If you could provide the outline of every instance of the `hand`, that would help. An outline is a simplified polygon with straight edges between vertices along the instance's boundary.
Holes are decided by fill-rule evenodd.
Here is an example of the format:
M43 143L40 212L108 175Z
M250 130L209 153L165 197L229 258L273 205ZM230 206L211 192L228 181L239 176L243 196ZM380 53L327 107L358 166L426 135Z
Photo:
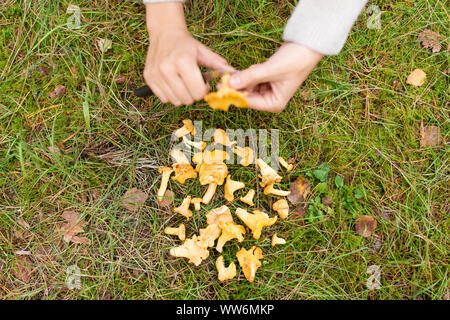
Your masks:
M246 98L249 103L251 108L263 111L276 112L280 112L284 110L288 102L300 86L318 63L323 56L319 53L298 44L287 42L282 45L275 54L262 64L256 64L245 70L233 74L230 78L229 82L230 86L238 90L243 90L249 92Z

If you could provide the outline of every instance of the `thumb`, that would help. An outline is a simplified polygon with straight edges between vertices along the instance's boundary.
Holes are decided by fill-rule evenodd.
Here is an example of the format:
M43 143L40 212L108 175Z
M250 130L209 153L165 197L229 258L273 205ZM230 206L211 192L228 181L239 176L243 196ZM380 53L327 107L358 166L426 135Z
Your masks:
M261 64L256 64L242 71L234 73L230 78L229 82L230 86L237 90L255 87L257 85L266 82L270 81L270 75L271 73L268 67L268 64L265 63Z
M200 65L214 70L232 72L236 70L229 65L227 61L221 56L202 44L199 44L198 51L197 61L199 65Z

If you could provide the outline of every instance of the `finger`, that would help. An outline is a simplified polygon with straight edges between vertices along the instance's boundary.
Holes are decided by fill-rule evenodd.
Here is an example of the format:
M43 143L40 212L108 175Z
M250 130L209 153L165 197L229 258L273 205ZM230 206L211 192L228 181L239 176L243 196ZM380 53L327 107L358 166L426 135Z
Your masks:
M165 103L169 102L176 106L180 106L182 104L180 100L178 98L173 92L169 85L168 84L164 82L160 82L160 87L162 91L163 91L167 98L167 100Z
M171 102L176 105L184 104L187 105L193 103L193 99L190 95L174 66L171 64L162 64L160 68L161 74L167 86L165 86L171 89L172 95L174 95L176 99L172 100Z
M197 61L199 65L215 70L230 72L236 71L232 66L231 67L228 63L224 58L207 47L201 44L200 43L198 50Z
M272 70L270 70L270 65L265 63L261 64L254 65L247 69L236 73L232 74L229 81L230 86L237 90L255 87L257 85L271 80Z
M246 99L249 103L250 108L261 111L276 112L280 112L284 109L286 104L277 94L270 90L269 90L262 93L257 92L253 93L249 93L246 97Z
M207 85L205 83L200 70L197 65L196 61L192 60L193 61L182 61L178 67L180 71L180 75L183 81L185 86L189 92L190 96L196 101L201 100L208 91Z
M154 95L158 97L162 103L167 103L168 101L167 95L164 92L158 85L154 84L150 85L149 85L151 89L154 94Z

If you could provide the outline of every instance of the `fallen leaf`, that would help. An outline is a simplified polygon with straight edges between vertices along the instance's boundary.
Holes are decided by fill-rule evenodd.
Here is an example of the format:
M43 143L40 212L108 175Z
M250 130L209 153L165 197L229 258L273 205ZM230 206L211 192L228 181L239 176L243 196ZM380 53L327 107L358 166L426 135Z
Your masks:
M112 48L112 41L110 39L106 39L101 38L97 39L97 44L101 52L104 53L110 49Z
M331 198L327 197L323 197L322 200L322 204L328 207L329 207L333 204L333 200Z
M297 204L300 202L304 202L310 190L311 186L311 185L310 181L306 178L300 176L292 183L291 184L290 189L290 193L287 197L288 200L293 204Z
M437 126L423 126L422 122L421 128L421 132L420 147L423 147L436 146L440 143L441 139L440 128Z
M415 69L408 77L406 81L407 84L410 84L414 86L420 86L424 83L426 78L426 74L423 70L419 69Z
M47 75L49 74L49 69L46 67L41 66L37 68L38 72L42 74Z
M19 256L15 261L15 265L13 268L13 273L16 278L26 283L29 283L31 278L32 272L33 271L31 262L27 257L23 256Z
M366 238L371 236L373 231L376 229L377 225L377 221L371 216L366 215L362 215L361 217L356 220L355 228L357 233L362 236Z
M428 29L423 30L418 36L418 39L421 43L424 48L432 48L432 52L435 53L440 52L442 48L442 46L440 43L443 39L441 35L435 32Z
M124 75L118 75L115 79L115 83L118 84L123 84L127 81L127 77Z
M166 208L171 206L172 204L174 199L174 195L171 190L167 189L164 194L164 196L160 202L158 199L158 205L163 208Z
M121 205L125 208L130 211L135 211L144 204L148 197L148 194L136 188L133 188L126 191L121 200Z
M63 234L63 238L65 242L69 243L71 242L81 244L89 244L91 243L89 239L84 237L78 237L77 234L83 232L84 232L83 228L87 223L80 219L80 214L74 211L66 211L61 215L67 222L66 224L62 224L59 228L59 232Z
M66 91L66 87L63 85L58 85L52 92L48 93L48 96L52 99L62 96Z

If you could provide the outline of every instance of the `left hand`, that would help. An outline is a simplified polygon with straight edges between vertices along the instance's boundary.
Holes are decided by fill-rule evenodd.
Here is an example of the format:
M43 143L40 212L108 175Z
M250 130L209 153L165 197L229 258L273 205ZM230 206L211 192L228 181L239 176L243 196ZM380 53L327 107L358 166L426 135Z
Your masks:
M304 46L294 43L286 42L279 48L277 52L264 63L254 65L247 69L233 74L230 78L229 85L235 89L249 92L246 98L249 103L251 108L258 110L272 112L282 112L291 98L321 59L323 55Z

